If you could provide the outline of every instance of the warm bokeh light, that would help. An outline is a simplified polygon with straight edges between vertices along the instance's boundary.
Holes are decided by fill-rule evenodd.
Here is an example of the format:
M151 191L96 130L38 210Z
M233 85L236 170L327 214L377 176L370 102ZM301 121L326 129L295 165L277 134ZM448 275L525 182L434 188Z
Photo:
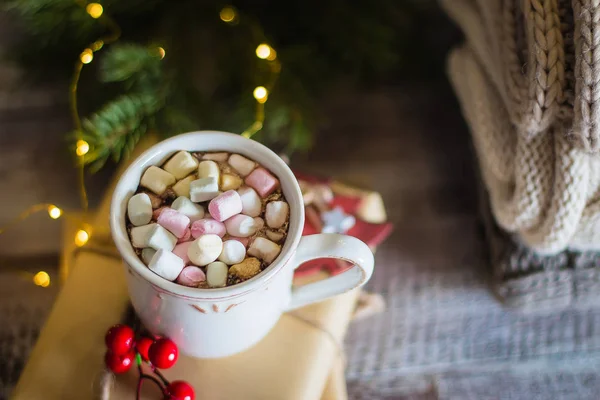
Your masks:
M165 57L166 53L164 49L165 48L159 47L157 49L158 54L160 59L163 59Z
M48 213L51 219L58 219L62 214L62 210L59 208L53 205L49 205L51 206L48 206Z
M264 43L259 45L256 49L256 54L258 58L263 59L268 59L271 54L271 48L268 44L264 44Z
M267 100L268 96L268 92L266 88L262 86L257 86L254 90L253 94L256 100L260 103L265 103Z
M75 238L75 244L79 247L83 246L87 243L89 239L89 235L87 231L81 229L76 233Z
M33 280L34 284L38 286L44 287L48 287L50 284L50 277L48 273L44 271L40 271L34 275Z
M92 44L92 50L95 51L99 50L103 47L104 43L104 41L102 40L98 40Z
M93 59L93 54L92 50L88 48L89 49L85 49L80 55L80 58L81 62L85 64L89 64Z
M89 144L84 140L78 140L76 146L76 153L78 156L82 156L88 153L89 149Z
M86 10L89 15L93 18L98 18L102 15L103 11L103 8L101 4L97 3L91 3L86 6Z
M220 12L220 19L225 22L232 22L234 21L236 17L236 13L234 9L232 7L228 6L223 8Z

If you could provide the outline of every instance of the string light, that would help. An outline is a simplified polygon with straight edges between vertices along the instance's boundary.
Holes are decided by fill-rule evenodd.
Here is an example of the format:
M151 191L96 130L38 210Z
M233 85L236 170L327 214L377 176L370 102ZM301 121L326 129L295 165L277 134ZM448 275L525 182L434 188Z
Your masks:
M48 273L44 271L40 271L34 275L33 280L34 284L38 286L44 287L48 287L50 284L50 277Z
M49 205L47 209L50 218L54 219L58 219L62 214L62 210L54 205Z
M89 149L89 145L85 140L81 140L81 139L77 141L76 146L76 153L78 156L82 156L88 153Z
M87 48L80 54L80 61L84 64L89 64L93 59L93 52L91 49Z
M221 10L219 14L221 20L227 23L232 23L236 21L236 12L234 8L230 6L226 6Z
M76 246L81 247L85 245L88 242L90 234L84 229L81 229L76 232L75 239L74 239Z
M166 53L164 49L165 48L159 47L158 46L157 50L159 57L161 60L165 57Z
M101 4L97 3L89 3L86 7L87 12L91 17L96 19L100 17L103 13L103 8Z
M263 86L259 86L254 89L253 94L253 95L258 102L262 104L266 102L268 97L268 93L267 89Z
M262 59L266 59L270 56L271 52L271 47L267 44L263 44L265 43L259 45L256 49L256 54L258 58Z

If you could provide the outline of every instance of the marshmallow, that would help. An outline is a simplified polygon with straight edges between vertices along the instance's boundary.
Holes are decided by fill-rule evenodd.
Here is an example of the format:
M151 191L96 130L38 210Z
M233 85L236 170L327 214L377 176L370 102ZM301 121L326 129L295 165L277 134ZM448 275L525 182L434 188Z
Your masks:
M179 196L182 196L189 197L190 193L190 183L196 179L195 175L189 175L183 179L178 181L172 188L175 193Z
M156 221L157 220L164 209L169 208L165 206L163 206L158 208L153 211L152 219Z
M195 266L186 266L181 272L177 278L176 282L182 285L192 287L198 287L198 285L206 280L206 276L204 272L199 267Z
M188 217L192 223L203 218L205 213L204 208L200 205L193 203L188 197L181 196L175 199L171 205L171 208L175 210Z
M192 181L190 184L190 197L193 202L201 202L210 200L218 196L219 192L218 183L218 179L214 177L207 177Z
M128 202L127 212L130 222L135 226L139 226L148 224L152 218L152 206L150 198L147 194L143 193L138 193L130 198Z
M242 185L243 181L239 176L231 174L223 174L221 177L221 185L220 189L223 191L234 190L236 190Z
M159 208L162 204L163 202L162 198L161 198L155 194L150 192L142 192L149 196L151 203L153 209Z
M227 265L222 262L217 261L209 264L206 268L207 271L206 276L207 282L210 287L224 287L227 282L228 269Z
M268 263L272 263L278 255L281 249L281 246L265 238L261 237L257 237L250 246L248 250L248 254L252 256L256 257Z
M198 164L198 160L194 157L187 151L180 151L172 157L163 165L163 169L170 173L178 179L182 179L188 175L197 168Z
M184 234L180 239L179 237L177 241L178 245L180 243L189 242L191 239L191 230L188 226L188 229L187 227Z
M270 172L263 168L259 167L253 171L246 177L245 181L246 185L250 186L256 190L260 196L264 198L271 194L279 186L279 182Z
M242 213L251 217L255 217L261 214L262 206L262 202L255 190L250 187L245 186L238 190L242 203Z
M210 160L215 161L224 162L228 159L229 155L229 153L223 152L217 152L215 153L205 153L202 157L203 160Z
M277 242L281 241L284 238L285 234L278 231L275 231L267 230L266 232L266 236L272 241Z
M260 267L261 263L258 259L253 257L249 257L244 260L240 263L233 265L229 270L229 275L235 275L240 278L244 280L249 279L261 272Z
M256 218L253 218L256 228L257 231L262 229L264 227L265 223L263 219L259 217L254 217Z
M241 213L242 209L242 203L239 194L234 190L229 190L212 199L208 206L208 210L211 216L216 220L221 222L237 214Z
M245 238L228 235L227 238L227 240L234 240L240 242L245 248L247 247L249 242L249 238L245 237Z
M284 225L287 220L289 212L289 206L287 202L281 201L271 201L266 206L265 217L267 225L271 228L279 228Z
M212 234L206 234L193 241L188 249L188 256L191 262L199 266L204 266L216 260L221 253L223 246L222 240L219 236Z
M177 238L163 227L157 224L152 224L155 225L150 231L148 235L146 247L150 247L156 250L162 249L170 251L174 248L177 242Z
M220 237L224 236L226 232L226 226L221 222L213 219L207 218L193 222L191 228L191 233L193 238L197 238L203 235L208 234L214 234Z
M150 166L144 173L141 178L140 183L141 186L146 188L158 195L162 195L166 191L169 186L173 185L176 181L175 177L170 173L162 169L155 166Z
M144 248L141 253L141 257L143 262L147 265L148 265L155 254L156 252L157 251L151 248Z
M232 217L225 221L225 226L228 234L233 236L244 237L248 237L252 235L259 229L260 229L260 225L252 218L245 215L239 214Z
M174 254L183 260L185 265L189 265L190 264L190 260L188 256L188 252L189 248L192 243L193 242L184 242L186 243L181 243L176 245L172 251L173 253Z
M131 240L133 247L138 248L144 248L149 247L148 242L150 232L154 229L157 224L155 223L150 224L131 228L130 234Z
M218 258L218 260L230 265L236 264L241 262L244 260L246 253L246 247L240 241L234 240L228 240L223 242L223 248L221 253Z
M213 161L201 161L198 166L198 178L214 177L218 182L220 174L220 170L217 163Z
M155 254L148 265L149 269L158 275L170 281L174 281L184 268L184 264L182 260L171 252L164 249L159 249Z
M238 154L232 154L229 158L228 162L240 175L244 177L248 175L255 168L256 164L255 162L248 159Z
M185 234L187 228L189 227L190 221L189 217L171 208L165 208L160 214L157 220L157 223L172 233L178 238L182 238Z

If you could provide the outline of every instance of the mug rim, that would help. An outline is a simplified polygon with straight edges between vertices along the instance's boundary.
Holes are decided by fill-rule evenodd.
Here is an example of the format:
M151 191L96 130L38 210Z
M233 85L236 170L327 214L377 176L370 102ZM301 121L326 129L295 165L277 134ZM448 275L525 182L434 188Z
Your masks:
M122 258L132 272L148 282L158 290L177 296L197 300L207 300L230 299L258 289L271 280L291 259L300 241L304 222L304 210L301 190L297 180L289 166L272 150L260 143L237 134L220 131L205 130L183 133L159 142L145 151L133 161L119 178L112 196L110 210L110 229L113 240ZM235 152L217 145L215 149L190 149L189 145L170 150L174 143L189 141L201 135L204 140L209 140L212 135L216 143L223 139L243 144L244 151L235 153L244 155L260 163L256 158L267 158L277 166L278 172L268 168L279 180L283 191L283 182L289 182L290 186L284 194L290 206L290 222L286 239L278 256L267 268L255 276L238 284L221 288L206 289L189 287L169 281L154 273L139 259L130 241L126 226L126 202L139 186L139 178L135 188L127 184L127 177L143 173L146 168L157 163L150 161L163 153L163 162L176 151L214 151Z

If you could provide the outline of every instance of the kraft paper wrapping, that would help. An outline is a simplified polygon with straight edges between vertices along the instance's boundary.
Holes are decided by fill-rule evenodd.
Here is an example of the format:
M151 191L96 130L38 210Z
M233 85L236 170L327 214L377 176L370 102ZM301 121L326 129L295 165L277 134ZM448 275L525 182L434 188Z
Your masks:
M72 238L81 221L76 218L65 219L65 248L61 272L68 277L36 344L14 393L14 400L52 399L135 399L136 369L118 377L112 386L103 383L106 378L103 365L104 345L103 338L107 328L120 320L128 304L128 299L123 267L116 254L116 250L106 246L110 198L107 194L92 224L92 237L100 247L95 246L94 240L73 257ZM266 338L249 350L229 358L213 360L199 360L181 356L175 367L162 372L170 379L185 379L195 387L198 400L229 399L343 400L347 398L341 344L356 304L358 294L356 290L284 315ZM145 399L159 399L158 390L147 381L144 385ZM137 149L137 154L152 144L154 139L150 139ZM93 248L101 248L102 252L95 252Z

